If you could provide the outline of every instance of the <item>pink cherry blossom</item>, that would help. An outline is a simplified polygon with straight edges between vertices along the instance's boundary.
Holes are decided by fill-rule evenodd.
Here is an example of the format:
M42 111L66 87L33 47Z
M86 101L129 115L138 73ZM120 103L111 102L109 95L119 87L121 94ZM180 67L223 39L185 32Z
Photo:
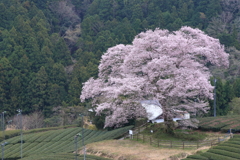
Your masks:
M131 45L125 45L121 44L108 49L102 57L99 67L99 74L97 79L92 78L85 82L80 96L81 100L92 99L92 105L96 107L97 114L108 113L105 122L105 127L118 127L128 122L129 119L146 116L146 110L141 106L140 101L145 100L158 100L162 107L164 116L168 119L173 118L175 109L186 111L192 114L199 112L208 112L208 107L207 100L213 98L213 87L209 81L211 74L205 64L227 67L229 66L228 55L224 50L224 46L220 44L219 40L208 36L203 31L189 27L183 27L179 30L171 33L167 30L156 29L143 32L136 36Z

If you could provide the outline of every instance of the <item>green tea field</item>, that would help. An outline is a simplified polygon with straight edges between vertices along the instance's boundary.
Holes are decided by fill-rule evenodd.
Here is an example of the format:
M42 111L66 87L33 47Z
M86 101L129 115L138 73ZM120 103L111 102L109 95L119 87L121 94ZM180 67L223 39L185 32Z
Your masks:
M215 131L228 132L231 128L233 132L240 131L240 116L238 115L235 116L226 116L212 117L200 118L199 121L200 121L199 125L199 129L205 131Z
M75 160L76 158L77 157L73 154L67 153L59 153L54 154L42 154L30 156L22 159L23 160ZM111 160L106 158L100 157L99 157L92 155L88 155L86 156L87 160ZM79 155L77 156L78 160L84 160L84 156L83 155Z
M217 146L215 146L208 150L207 152L199 154L193 155L188 156L185 160L221 160L239 160L240 156L239 150L240 146L240 135L233 135L235 136L226 142L222 143Z
M61 129L35 133L27 134L23 135L22 153L23 159L27 160L32 159L37 160L44 159L53 160L70 159L74 159L75 154L72 153L75 151L75 143L74 138L77 133L82 133L82 128L70 128L66 129ZM133 127L128 125L128 127L120 128L115 130L109 131L102 131L90 130L84 129L84 143L87 144L99 141L112 139L117 138L122 135ZM4 156L5 160L10 160L19 159L21 155L21 143L20 136L18 136L5 140L9 143L4 147ZM79 136L78 141L78 147L81 148L82 146L82 138L83 137ZM98 158L94 156L91 158L97 160Z

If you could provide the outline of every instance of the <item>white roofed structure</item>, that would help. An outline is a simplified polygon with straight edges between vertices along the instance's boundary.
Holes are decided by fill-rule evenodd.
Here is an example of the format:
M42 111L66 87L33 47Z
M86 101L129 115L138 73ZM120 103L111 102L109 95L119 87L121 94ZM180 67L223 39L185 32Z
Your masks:
M141 104L146 110L149 122L151 119L151 121L154 120L161 115L162 115L163 111L162 110L161 105L158 101L152 100L144 100L146 101L141 101Z
M162 107L160 103L158 101L154 100L143 100L145 101L141 101L141 104L145 109L147 113L148 122L149 121L151 121L153 123L160 123L164 122L164 119L159 118L163 113ZM190 114L187 112L185 111L175 110L173 111L177 114L176 117L173 118L173 122L174 121L185 119L190 119Z

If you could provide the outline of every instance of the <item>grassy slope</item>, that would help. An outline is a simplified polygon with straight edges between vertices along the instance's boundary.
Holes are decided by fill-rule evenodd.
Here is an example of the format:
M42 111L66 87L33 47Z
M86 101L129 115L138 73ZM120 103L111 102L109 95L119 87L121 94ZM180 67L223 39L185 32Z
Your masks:
M99 155L110 158L118 159L141 160L158 160L165 159L171 157L176 157L183 158L189 155L195 154L197 151L209 149L211 147L202 147L198 149L196 147L184 149L180 148L158 147L150 145L147 139L143 144L143 141L129 140L123 140L119 141L113 140L106 140L108 141L103 141L89 144L87 145L88 153L93 154ZM175 141L188 140L194 140L194 141L198 140L207 139L213 137L213 133L195 132L191 130L181 130L183 131L177 130L176 132L176 136L174 137L170 135L163 133L161 129L161 125L157 124L149 124L141 133L141 137L144 133L146 139L153 137L162 140L171 140ZM153 133L149 132L154 129ZM214 136L216 139L216 134Z
M168 158L172 156L182 157L190 154L194 154L197 150L192 150L186 149L188 150L178 149L160 148L154 147L147 143L142 143L130 140L106 140L108 141L103 141L92 143L87 145L87 152L90 154L94 154L105 157L115 159L139 160L160 160Z

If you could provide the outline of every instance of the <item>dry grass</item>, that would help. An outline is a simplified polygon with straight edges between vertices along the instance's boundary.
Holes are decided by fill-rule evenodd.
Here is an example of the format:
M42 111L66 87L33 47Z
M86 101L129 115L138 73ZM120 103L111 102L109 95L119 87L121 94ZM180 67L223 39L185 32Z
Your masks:
M16 126L14 125L7 125L5 130L7 131L10 130L16 130Z
M168 157L179 157L183 158L187 156L196 152L196 150L191 150L173 149L159 148L153 147L147 144L142 144L138 142L127 140L106 140L108 141L103 141L89 144L86 146L88 154L94 154L99 156L106 157L116 160L161 160L166 159L164 160L172 159ZM179 159L181 158L174 158L174 160Z

